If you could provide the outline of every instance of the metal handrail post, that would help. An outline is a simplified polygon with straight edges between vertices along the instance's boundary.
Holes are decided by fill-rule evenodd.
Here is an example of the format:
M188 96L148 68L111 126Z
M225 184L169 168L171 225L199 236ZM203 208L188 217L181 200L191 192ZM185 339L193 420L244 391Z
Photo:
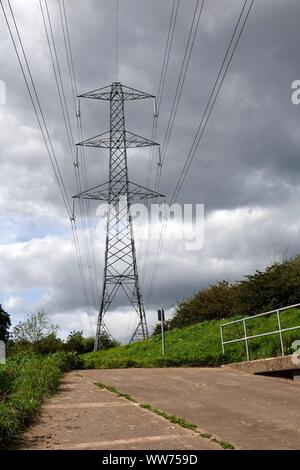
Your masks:
M243 319L244 331L244 335L246 350L247 359L248 361L250 360L249 351L248 341L247 336L247 332L246 321L247 320Z
M220 326L220 333L221 339L222 349L222 353L225 354L224 340L223 335L223 328L221 324Z
M284 356L285 355L284 350L284 345L282 331L281 323L280 314L279 310L277 310L277 316L278 328L280 339L281 348L282 356Z
M300 303L280 308L270 311L232 321L232 322L223 323L220 327L220 331L222 348L223 353L225 353L225 345L240 342L245 342L246 351L247 355L247 360L250 360L249 344L249 340L256 338L266 337L272 335L279 335L280 339L281 351L283 357L285 355L284 348L284 340L283 333L290 331L300 330L300 324L297 324L297 326L286 328L282 328L281 319L281 313L286 311L292 308L296 308L300 309ZM264 316L270 316L270 314L277 314L277 319L278 327L276 330L258 334L248 335L246 321L250 319L252 320L259 317L260 318ZM229 340L224 340L224 328L230 325L235 325L243 323L244 329L244 335L238 338Z

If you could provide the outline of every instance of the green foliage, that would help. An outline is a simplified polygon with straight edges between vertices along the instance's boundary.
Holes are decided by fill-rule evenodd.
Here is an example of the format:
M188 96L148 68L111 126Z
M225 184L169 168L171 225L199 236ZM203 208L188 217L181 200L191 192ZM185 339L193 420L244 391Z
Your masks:
M129 401L131 401L137 403L137 402L130 394L122 392L115 387L113 386L107 385L101 382L96 383L96 384L99 388L108 390L109 391L112 393L114 393L119 397L124 398Z
M57 337L55 333L50 333L50 334L46 336L36 343L35 342L34 348L37 353L45 355L55 353L63 350L63 341L59 338Z
M234 315L250 316L255 314L290 305L300 302L300 255L295 258L285 261L282 263L274 263L264 271L256 271L254 274L245 276L244 280L234 283L229 283L225 281L219 282L199 291L190 298L185 300L178 305L175 312L174 317L166 322L166 329L180 328L210 319L215 319L228 318ZM160 333L160 327L158 324L154 330L154 334Z
M175 367L194 366L203 367L207 366L214 367L230 362L238 362L246 359L245 345L243 342L226 345L225 355L222 354L220 336L220 325L224 323L224 319L206 321L183 328L172 329L166 332L166 356L161 355L161 335L157 334L144 341L118 347L104 351L86 354L82 356L84 368L118 368L141 367ZM251 359L281 355L280 342L278 334L257 339L249 340L249 347ZM248 334L254 334L269 331L276 330L276 315L272 315L267 318L263 317L251 320L248 327ZM282 326L286 328L300 325L300 309L292 309L282 313ZM239 323L224 329L224 340L235 339L243 336L243 331ZM291 353L291 343L300 336L300 329L284 333L285 354ZM236 320L241 317L236 316L226 319L226 321Z
M50 335L56 335L59 328L58 325L53 324L47 315L43 310L41 310L27 316L23 322L19 322L13 329L13 337L15 341L19 342L35 344L41 341L45 338Z
M300 256L297 256L296 258L279 263L275 263L264 271L257 271L252 275L248 275L245 280L241 281L238 286L236 310L244 315L252 315L266 311L294 304L300 302Z
M179 328L203 321L232 316L233 312L235 312L236 296L237 292L237 286L224 281L222 281L198 292L192 297L182 302L177 306L174 317L167 323L167 329Z
M232 444L226 441L220 441L216 439L213 439L213 441L220 445L224 450L234 450L235 448Z
M62 372L66 372L70 370L79 369L83 368L83 362L80 356L74 351L70 352L58 352L52 355L51 357L55 360L56 360L59 365L59 367Z
M85 338L82 331L72 331L69 335L63 347L65 351L75 351L80 354L87 353L93 351L95 338L91 337ZM111 340L106 334L102 334L99 340L99 349L108 349L116 346L119 344L115 340Z
M16 437L39 409L43 400L57 389L61 373L75 367L81 366L80 360L76 354L57 353L53 355L46 356L42 356L31 353L15 355L14 357L8 360L6 365L0 366L0 443L1 447L9 441Z
M116 368L139 367L161 367L192 366L219 365L225 362L220 349L220 341L218 335L219 326L214 322L204 322L193 326L182 329L175 329L166 333L166 355L162 357L161 348L161 335L156 335L144 341L135 343L106 350L100 350L94 353L86 354L82 356L85 368Z
M94 338L84 338L83 336L83 332L81 331L72 331L69 335L65 343L64 348L67 351L75 351L80 354L93 351L94 342Z
M8 313L3 310L1 303L0 306L0 340L6 342L8 341L9 337L9 328L11 324L10 317Z
M11 356L28 352L32 352L45 355L54 353L63 350L64 343L61 339L57 337L55 333L51 333L47 336L46 336L38 341L31 343L27 341L22 340L16 341L11 340L8 342L7 349L8 355Z
M112 339L107 335L104 333L100 336L98 344L98 349L104 350L112 348L114 348L120 345L120 343L114 339Z
M13 338L9 341L7 350L10 356L26 352L33 352L39 354L52 354L59 351L74 352L81 354L93 351L94 345L94 337L84 337L82 331L72 331L65 342L57 337L58 326L54 324L44 311L39 311L27 316L24 321L19 323L13 330ZM110 339L106 334L100 336L99 345L101 349L106 349L119 345L116 341Z

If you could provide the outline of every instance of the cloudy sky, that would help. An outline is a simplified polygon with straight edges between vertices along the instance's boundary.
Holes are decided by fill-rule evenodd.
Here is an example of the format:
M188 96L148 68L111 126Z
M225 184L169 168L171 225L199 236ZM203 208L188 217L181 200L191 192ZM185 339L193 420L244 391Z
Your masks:
M163 245L155 285L151 297L149 290L158 241L152 241L142 285L150 325L155 323L155 311L162 304L170 316L177 302L210 283L224 279L234 281L255 270L299 253L300 216L298 206L300 195L300 108L291 102L291 83L300 78L299 55L300 42L299 35L300 4L298 0L256 0L209 122L179 197L178 203L205 204L205 232L202 249L186 250L186 240L166 240ZM38 308L44 308L60 326L62 336L75 329L94 334L102 278L104 249L101 222L95 217L97 206L91 205L97 263L96 278L98 294L96 299L90 294L90 308L85 304L68 216L63 205L3 15L0 10L0 78L6 85L6 104L0 104L0 176L0 302L11 315L13 325ZM172 195L242 6L243 0L205 0L204 6L163 168L160 189L168 198ZM173 0L121 0L119 16L119 79L123 84L155 94L158 87ZM109 84L115 80L115 43L116 2L112 0L65 0L76 74L78 92L84 92ZM67 191L70 197L76 193L74 174L40 8L39 0L10 0L12 5ZM163 142L195 6L195 0L181 0L158 122L157 142ZM75 138L76 122L57 0L47 0ZM109 129L108 103L86 100L82 105L83 134L86 139ZM151 138L153 105L146 100L128 104L127 126L130 131ZM107 325L118 339L127 340L138 320L121 300L107 317ZM86 151L87 180L90 188L107 180L107 154L92 149ZM130 179L145 185L149 150L128 153ZM146 241L137 240L138 264L142 272ZM91 271L84 261L85 276L89 279ZM76 214L80 236L81 220ZM154 186L154 171L149 186Z

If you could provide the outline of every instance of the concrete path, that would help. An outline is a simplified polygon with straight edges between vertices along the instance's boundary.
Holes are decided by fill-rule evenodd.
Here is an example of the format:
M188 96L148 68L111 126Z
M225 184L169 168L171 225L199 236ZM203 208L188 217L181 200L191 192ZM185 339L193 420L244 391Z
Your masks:
M147 450L174 449L220 449L220 446L208 439L201 437L198 433L169 422L164 418L142 408L137 404L118 397L113 393L98 387L91 381L73 372L65 375L58 393L46 402L36 420L23 436L21 441L16 449L76 449L80 450L91 449L143 449ZM97 380L97 371L92 376ZM133 369L132 374L137 374ZM91 373L86 373L88 378Z
M164 411L184 418L194 423L205 432L214 433L219 439L227 441L242 449L300 449L300 384L283 379L250 375L233 370L205 368L171 368L169 369L131 369L79 371L87 378L96 382L101 382L114 386L124 392L128 393L140 402L150 404Z

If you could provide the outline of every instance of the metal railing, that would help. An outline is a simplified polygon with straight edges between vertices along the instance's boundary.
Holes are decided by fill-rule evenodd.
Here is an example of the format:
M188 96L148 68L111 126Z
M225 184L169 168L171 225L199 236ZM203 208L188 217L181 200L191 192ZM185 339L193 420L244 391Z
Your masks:
M277 309L259 314L247 317L237 320L220 325L220 330L222 349L223 355L225 352L225 344L231 344L241 342L245 342L245 347L247 359L249 362L250 358L249 349L249 345L248 341L252 339L272 335L278 334L280 339L280 343L282 356L285 356L284 347L283 332L290 331L300 329L300 325L294 327L286 328L282 328L281 321L281 313L289 309L293 308L300 307L300 303ZM278 329L268 332L263 333L259 333L255 335L248 335L247 330L247 321L255 318L272 315L273 314L277 314L277 319ZM224 341L224 328L234 324L238 324L239 323L243 324L244 333L243 337L235 339L229 340Z

